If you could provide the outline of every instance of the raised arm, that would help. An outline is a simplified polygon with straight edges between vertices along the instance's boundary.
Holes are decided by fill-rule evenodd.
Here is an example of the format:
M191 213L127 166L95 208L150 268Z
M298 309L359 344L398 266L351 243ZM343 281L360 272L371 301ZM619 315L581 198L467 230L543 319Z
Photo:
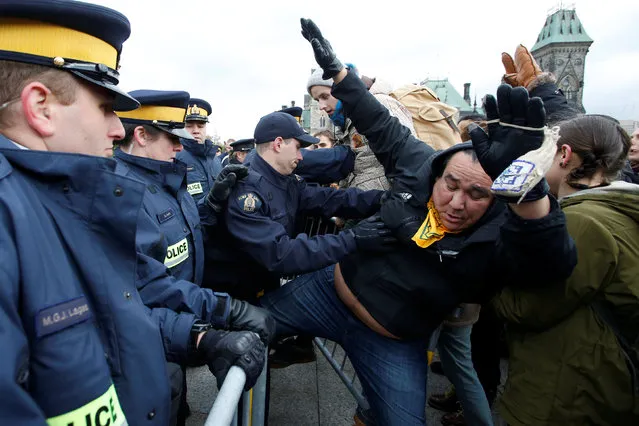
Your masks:
M429 175L422 170L429 167L427 159L435 152L432 148L412 136L410 130L401 124L367 89L366 85L355 75L348 72L337 58L329 42L322 35L319 29L311 20L301 19L302 34L311 44L318 64L324 70L323 79L333 78L334 84L332 94L342 101L347 116L351 119L357 130L368 139L369 145L384 168L387 178L393 179L393 192L419 192L424 184L423 177Z

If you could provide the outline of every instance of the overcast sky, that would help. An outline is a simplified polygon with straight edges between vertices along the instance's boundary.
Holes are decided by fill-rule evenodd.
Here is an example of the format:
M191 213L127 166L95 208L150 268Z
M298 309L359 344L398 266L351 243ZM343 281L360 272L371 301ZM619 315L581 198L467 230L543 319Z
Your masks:
M131 22L132 34L123 49L120 85L127 91L138 89L184 90L211 103L213 110L209 134L217 133L222 139L251 137L258 118L294 100L301 107L310 69L316 66L310 45L300 34L299 17L311 18L316 22L342 61L354 63L363 74L385 79L396 86L418 82L426 78L448 78L461 94L465 82L471 82L471 97L494 92L503 73L500 57L502 50L513 54L518 42L532 48L550 10L560 3L554 0L515 2L511 0L405 1L399 0L318 2L275 0L250 1L190 0L87 0L113 8L125 14ZM574 6L587 34L594 40L586 60L584 105L588 113L605 113L620 119L639 119L639 0L581 0L567 5Z

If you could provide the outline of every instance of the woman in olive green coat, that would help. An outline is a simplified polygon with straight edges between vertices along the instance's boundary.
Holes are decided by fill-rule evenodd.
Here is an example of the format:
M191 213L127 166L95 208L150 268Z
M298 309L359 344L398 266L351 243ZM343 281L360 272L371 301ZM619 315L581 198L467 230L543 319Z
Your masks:
M567 219L568 229L578 248L578 263L572 275L563 287L524 290L514 287L506 287L493 301L496 311L507 321L510 353L509 375L500 404L500 414L511 425L639 425L639 413L628 367L613 330L600 315L593 310L593 304L598 304L611 314L627 341L635 342L639 334L639 186L622 182L612 182L625 162L630 144L629 136L612 120L599 116L583 116L561 123L557 152L551 169L546 176L552 192L558 197Z

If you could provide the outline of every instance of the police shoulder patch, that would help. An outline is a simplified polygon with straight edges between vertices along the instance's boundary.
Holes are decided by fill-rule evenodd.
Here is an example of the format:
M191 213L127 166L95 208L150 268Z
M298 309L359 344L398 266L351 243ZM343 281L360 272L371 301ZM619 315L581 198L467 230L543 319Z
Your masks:
M262 201L259 196L252 192L248 192L241 195L237 197L237 201L244 212L252 213L258 210L262 205Z

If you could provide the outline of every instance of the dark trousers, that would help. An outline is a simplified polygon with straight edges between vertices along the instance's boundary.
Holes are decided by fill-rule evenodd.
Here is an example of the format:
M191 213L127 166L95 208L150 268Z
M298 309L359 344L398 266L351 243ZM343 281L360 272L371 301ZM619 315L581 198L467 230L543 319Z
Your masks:
M471 335L471 347L472 361L480 382L488 399L489 404L493 404L501 378L500 362L502 349L501 337L503 330L503 322L498 319L492 308L488 305L483 305L480 314L478 322L474 324Z
M170 426L176 426L178 423L178 413L183 397L185 394L184 390L185 376L181 366L175 363L167 362L167 371L171 388L171 407Z

